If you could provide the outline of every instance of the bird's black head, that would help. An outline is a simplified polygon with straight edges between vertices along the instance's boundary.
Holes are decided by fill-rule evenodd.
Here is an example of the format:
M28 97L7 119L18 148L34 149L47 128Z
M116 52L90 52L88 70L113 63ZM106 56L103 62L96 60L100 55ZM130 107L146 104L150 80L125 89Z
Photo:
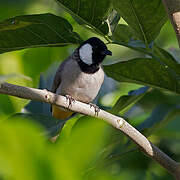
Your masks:
M94 64L94 65L98 65L103 61L107 54L108 55L112 55L112 52L108 50L106 45L98 38L94 37L91 38L82 43L78 49L79 49L79 57L83 63L90 66Z

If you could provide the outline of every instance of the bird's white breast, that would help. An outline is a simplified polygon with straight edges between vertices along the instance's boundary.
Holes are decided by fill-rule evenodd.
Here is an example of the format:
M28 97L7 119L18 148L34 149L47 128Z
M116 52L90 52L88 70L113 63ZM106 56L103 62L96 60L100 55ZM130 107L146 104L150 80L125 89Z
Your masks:
M62 73L62 80L60 85L56 93L64 95L70 95L75 99L84 102L88 103L93 101L97 95L100 89L104 79L104 73L101 67L96 73L92 74L90 74L82 72L78 65L76 61L72 60L69 60L67 64L66 62L66 67L64 67L64 71Z

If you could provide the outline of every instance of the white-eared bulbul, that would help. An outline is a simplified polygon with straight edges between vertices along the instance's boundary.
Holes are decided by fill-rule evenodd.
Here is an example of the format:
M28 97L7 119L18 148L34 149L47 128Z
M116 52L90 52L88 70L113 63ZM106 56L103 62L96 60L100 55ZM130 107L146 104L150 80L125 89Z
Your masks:
M108 50L106 45L99 39L95 37L92 37L81 44L66 60L62 62L57 71L55 75L51 91L57 94L64 95L68 98L77 100L86 103L90 103L94 100L98 93L100 89L104 79L104 72L101 66L102 62L107 55L112 55L112 52ZM52 113L53 117L61 119L66 119L74 113L58 106L52 105Z

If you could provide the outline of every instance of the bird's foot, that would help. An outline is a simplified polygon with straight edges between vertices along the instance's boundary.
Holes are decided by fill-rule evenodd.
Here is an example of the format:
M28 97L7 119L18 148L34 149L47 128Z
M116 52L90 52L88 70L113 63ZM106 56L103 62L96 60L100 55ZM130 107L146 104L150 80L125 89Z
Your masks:
M98 116L99 111L100 113L100 108L96 105L92 103L89 103L91 109L91 107L94 107L95 115L96 116Z
M47 89L43 89L43 90L45 93L45 97L48 102L49 102L51 98L50 93Z
M69 101L69 103L68 108L72 106L72 103L76 102L75 101L75 100L72 96L68 95L65 95L67 101Z

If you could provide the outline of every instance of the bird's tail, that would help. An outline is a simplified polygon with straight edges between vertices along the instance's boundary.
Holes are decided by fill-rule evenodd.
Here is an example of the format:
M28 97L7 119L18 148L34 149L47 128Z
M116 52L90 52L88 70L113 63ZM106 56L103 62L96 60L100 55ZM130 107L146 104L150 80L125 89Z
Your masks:
M59 119L64 120L70 117L74 114L74 112L64 109L64 108L53 105L52 106L52 116L55 118Z

